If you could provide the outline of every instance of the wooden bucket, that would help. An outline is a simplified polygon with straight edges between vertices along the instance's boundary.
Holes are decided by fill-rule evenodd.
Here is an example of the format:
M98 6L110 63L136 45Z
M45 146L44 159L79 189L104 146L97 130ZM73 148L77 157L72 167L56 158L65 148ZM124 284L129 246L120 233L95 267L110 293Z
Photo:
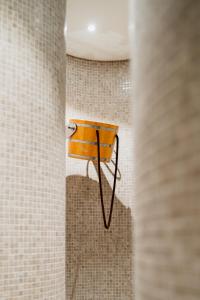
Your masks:
M89 121L83 120L71 119L68 128L74 128L74 130L69 138L68 145L68 156L75 158L89 160L97 160L98 156L97 147L97 130L99 131L100 151L100 160L103 162L109 162L111 159L115 142L115 137L118 132L118 126L111 124Z

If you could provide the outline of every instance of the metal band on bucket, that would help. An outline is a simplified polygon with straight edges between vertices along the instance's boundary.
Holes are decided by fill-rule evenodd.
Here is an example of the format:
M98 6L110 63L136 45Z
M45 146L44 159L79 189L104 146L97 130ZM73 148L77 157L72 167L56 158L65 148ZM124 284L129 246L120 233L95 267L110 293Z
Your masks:
M110 131L117 132L116 129L108 127L100 126L89 124L87 124L77 123L78 128L79 126L82 127L90 128L98 130Z
M89 160L93 160L91 161L97 160L98 157L92 156L87 156L83 155L73 154L68 153L68 156L71 157L75 158ZM101 158L101 161L104 162L109 162L109 159L105 158Z
M93 145L97 145L97 142L90 141L84 140L71 139L70 137L69 141L72 142L80 143L84 144ZM103 147L107 147L112 148L113 144L110 144L100 143L100 146Z

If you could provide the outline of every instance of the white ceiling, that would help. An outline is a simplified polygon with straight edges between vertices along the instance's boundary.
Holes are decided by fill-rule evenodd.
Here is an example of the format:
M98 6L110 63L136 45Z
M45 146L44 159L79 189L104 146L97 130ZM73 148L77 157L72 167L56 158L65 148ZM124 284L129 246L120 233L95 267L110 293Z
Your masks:
M93 60L111 61L112 60L123 60L129 58L128 20L128 0L67 0L67 22L65 30L67 49L67 54L78 57Z

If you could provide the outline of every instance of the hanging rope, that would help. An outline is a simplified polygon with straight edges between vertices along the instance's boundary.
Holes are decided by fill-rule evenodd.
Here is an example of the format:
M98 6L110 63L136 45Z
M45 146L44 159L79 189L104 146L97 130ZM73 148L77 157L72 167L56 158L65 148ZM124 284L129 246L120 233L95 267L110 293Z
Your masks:
M113 209L115 194L116 183L118 166L118 161L119 143L119 139L118 135L115 136L116 140L116 156L115 169L112 194L110 209L109 215L108 222L106 221L106 217L104 204L103 193L101 175L100 156L100 141L99 130L96 130L97 144L98 162L98 171L99 183L100 195L102 212L104 224L105 229L109 229L111 222Z

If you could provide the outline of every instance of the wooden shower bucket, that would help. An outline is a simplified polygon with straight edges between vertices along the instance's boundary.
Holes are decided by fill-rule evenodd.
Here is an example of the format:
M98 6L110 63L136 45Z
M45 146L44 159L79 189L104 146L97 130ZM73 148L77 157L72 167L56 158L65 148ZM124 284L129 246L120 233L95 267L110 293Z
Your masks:
M68 155L69 157L87 160L97 161L98 167L99 186L101 203L104 226L107 229L109 229L111 222L115 193L118 165L118 159L119 139L117 134L118 132L118 126L110 124L90 121L74 119L71 119L67 127L67 135L69 139L68 144ZM107 223L104 205L103 193L101 176L101 172L100 161L105 163L110 162L112 155L115 142L116 139L116 154L115 169L111 202L109 215Z
M97 138L96 131L99 130L100 148L100 158L101 162L110 162L112 156L114 145L116 135L118 131L118 126L110 124L103 123L83 120L71 119L69 122L69 126L74 129L74 131L69 139L68 146L68 156L70 157L88 160L97 160L98 156L97 149Z

